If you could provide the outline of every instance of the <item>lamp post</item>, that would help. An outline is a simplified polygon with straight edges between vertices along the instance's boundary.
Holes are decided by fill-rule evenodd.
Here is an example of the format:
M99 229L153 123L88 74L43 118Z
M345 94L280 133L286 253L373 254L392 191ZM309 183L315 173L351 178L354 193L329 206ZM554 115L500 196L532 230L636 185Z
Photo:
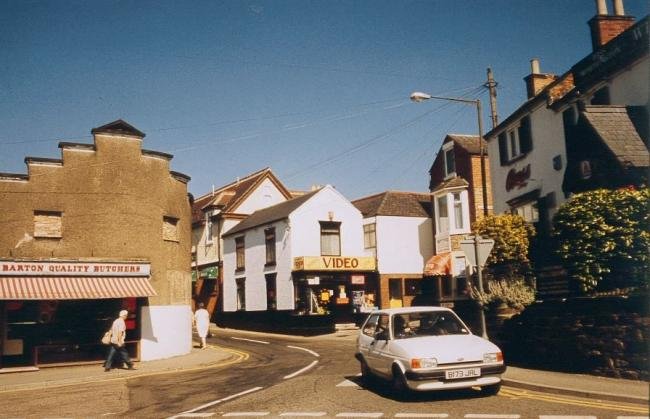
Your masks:
M478 136L480 155L481 179L483 206L483 215L488 216L487 184L485 162L485 151L483 143L482 111L480 99L470 99L436 96L421 92L414 92L410 95L410 99L414 102L421 102L432 99L444 100L468 104L472 104L476 106L478 126Z

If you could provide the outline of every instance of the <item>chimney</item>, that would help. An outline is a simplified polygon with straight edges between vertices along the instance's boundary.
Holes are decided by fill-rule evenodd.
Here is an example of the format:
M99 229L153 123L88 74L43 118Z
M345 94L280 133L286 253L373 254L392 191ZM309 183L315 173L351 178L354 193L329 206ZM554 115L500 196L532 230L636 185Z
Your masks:
M553 74L544 74L540 72L540 66L539 59L534 58L530 61L531 65L531 74L525 77L524 79L526 83L527 91L527 95L528 99L529 99L535 96L551 83L558 78Z
M624 10L623 0L613 0L613 5L614 15L608 14L606 0L596 0L597 14L588 22L591 31L592 45L593 50L595 51L608 42L633 25L635 20L633 16L626 16Z

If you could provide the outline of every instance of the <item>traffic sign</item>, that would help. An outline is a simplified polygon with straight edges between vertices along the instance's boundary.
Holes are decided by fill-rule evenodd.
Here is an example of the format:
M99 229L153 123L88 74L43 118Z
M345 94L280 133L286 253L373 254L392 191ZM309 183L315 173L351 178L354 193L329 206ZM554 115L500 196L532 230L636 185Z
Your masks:
M479 236L476 236L469 240L461 240L460 245L461 249L465 254L468 261L471 266L477 266L477 255L478 257L479 266L483 267L494 245L494 239L484 239Z

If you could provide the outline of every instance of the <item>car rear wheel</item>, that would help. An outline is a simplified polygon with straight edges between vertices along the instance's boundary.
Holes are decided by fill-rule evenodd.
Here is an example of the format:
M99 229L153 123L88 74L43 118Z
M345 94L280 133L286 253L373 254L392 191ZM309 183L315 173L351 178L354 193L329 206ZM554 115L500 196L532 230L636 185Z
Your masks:
M481 389L482 393L486 395L486 396L490 396L497 395L499 392L501 387L501 383L497 384L484 386Z

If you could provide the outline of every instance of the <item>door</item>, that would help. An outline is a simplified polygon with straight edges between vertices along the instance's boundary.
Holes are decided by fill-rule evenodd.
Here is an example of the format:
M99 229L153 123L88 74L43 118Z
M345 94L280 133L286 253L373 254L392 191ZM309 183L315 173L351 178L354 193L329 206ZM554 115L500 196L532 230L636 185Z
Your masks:
M389 304L390 308L398 308L403 306L403 297L402 282L401 278L389 278Z
M390 367L392 363L389 359L390 355L387 353L389 348L389 316L386 314L381 314L378 319L376 328L375 337L379 334L383 334L384 339L373 338L368 347L368 364L373 371L382 375L387 375L390 371Z

